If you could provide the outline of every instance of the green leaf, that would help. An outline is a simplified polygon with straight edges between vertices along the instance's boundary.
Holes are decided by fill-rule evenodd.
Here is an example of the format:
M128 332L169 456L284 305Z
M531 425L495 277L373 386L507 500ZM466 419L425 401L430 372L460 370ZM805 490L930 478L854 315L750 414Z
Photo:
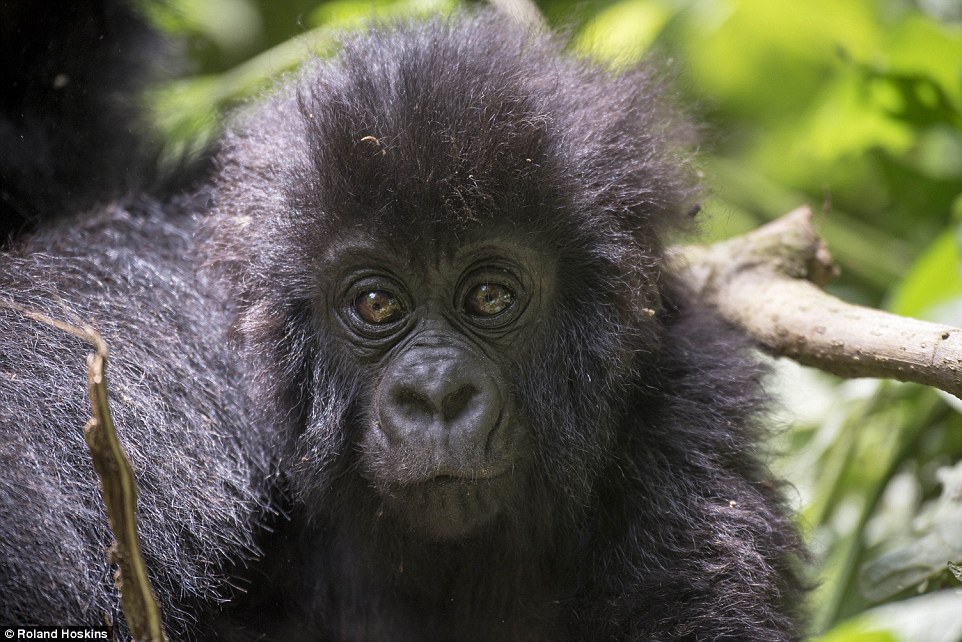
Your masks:
M626 0L612 4L595 15L576 40L576 49L604 60L627 64L637 61L647 52L652 43L673 14L675 10L669 3L656 0Z
M937 310L962 296L962 258L956 229L949 229L942 233L916 261L913 267L893 292L888 308L894 313L909 317L934 319L934 314Z
M953 590L945 590L874 608L840 624L822 636L814 639L814 642L962 642L962 596Z
M870 600L877 601L894 596L908 588L921 584L929 579L943 574L950 562L962 560L962 462L952 467L941 467L936 474L944 488L939 499L929 504L917 519L914 539L874 560L865 567L861 579L861 593ZM962 596L958 607L962 608Z
M448 13L455 7L454 0L385 0L378 2L367 0L334 0L319 4L310 16L310 24L315 27L326 26L335 26L342 29L362 26L373 19L386 20L402 17L427 15L434 13Z
M962 32L957 27L941 24L927 18L923 14L913 12L906 15L903 20L894 25L888 38L888 69L893 72L913 75L918 74L930 78L945 90L956 105L962 104L962 84L958 81L962 70Z
M860 621L853 623L848 621L836 627L824 635L813 640L813 642L900 642L899 638L895 637L892 633L884 631L874 630L865 630L865 625Z

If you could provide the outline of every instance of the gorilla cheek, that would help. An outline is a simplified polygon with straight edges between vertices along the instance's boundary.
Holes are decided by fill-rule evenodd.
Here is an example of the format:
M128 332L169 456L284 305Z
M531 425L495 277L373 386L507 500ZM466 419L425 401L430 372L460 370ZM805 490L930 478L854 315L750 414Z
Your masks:
M428 343L416 341L387 364L375 392L372 420L363 438L364 470L390 509L419 534L430 539L449 539L468 535L498 516L511 490L522 483L515 469L520 454L518 426L506 403L507 395L503 374L493 361L452 338Z

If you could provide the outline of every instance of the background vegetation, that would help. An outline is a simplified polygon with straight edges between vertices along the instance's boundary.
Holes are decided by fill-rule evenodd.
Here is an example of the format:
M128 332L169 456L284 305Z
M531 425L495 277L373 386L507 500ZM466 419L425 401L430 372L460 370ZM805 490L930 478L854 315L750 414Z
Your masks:
M613 65L626 65L653 50L670 65L696 117L706 124L702 164L708 188L706 237L719 238L746 231L805 202L820 210L819 225L844 273L831 289L844 298L910 316L962 326L962 4L957 0L630 0L593 3L545 0L538 3L551 25L571 29L576 47ZM813 596L814 630L823 642L962 642L962 401L919 386L869 380L842 381L787 363L779 363L772 385L785 400L778 419L786 426L780 470L793 481L801 522L816 553L819 587ZM149 97L172 156L197 148L212 134L224 108L270 87L272 80L310 54L329 55L337 30L356 27L372 16L386 17L453 10L456 0L333 1L174 0L152 10L158 23L185 40L192 65L180 79L166 83Z

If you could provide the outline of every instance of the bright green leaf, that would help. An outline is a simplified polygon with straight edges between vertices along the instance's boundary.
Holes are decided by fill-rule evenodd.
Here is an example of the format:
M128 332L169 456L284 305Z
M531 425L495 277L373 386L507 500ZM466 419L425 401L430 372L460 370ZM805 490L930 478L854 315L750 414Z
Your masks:
M625 0L615 3L596 14L579 36L576 42L576 48L604 60L627 64L639 60L647 51L668 20L674 14L674 8L669 3L656 0Z
M886 149L897 155L906 152L913 143L914 132L910 126L891 115L903 105L902 98L896 87L886 82L869 82L862 70L853 66L837 76L818 101L810 117L795 126L805 135L796 137L788 158L797 163L822 166L862 156L867 149L878 148Z
M436 13L446 13L451 11L455 5L454 0L383 0L379 2L368 0L335 0L319 4L310 17L310 23L314 26L336 26L340 28L347 28L359 26L373 19L387 19Z
M812 642L900 642L899 638L895 637L892 633L876 630L865 630L868 628L862 621L852 622L847 621L824 635L813 640Z
M887 64L890 70L897 73L925 76L934 80L948 93L958 106L962 103L962 84L959 79L962 75L962 30L952 26L939 24L917 13L910 13L892 29L888 46Z
M867 0L808 0L801 2L762 0L711 0L695 4L689 30L683 40L696 84L715 99L725 101L725 109L735 109L746 116L779 123L786 115L806 108L812 96L824 82L828 70L838 65L840 50L857 61L870 56L882 42L882 26L877 18L877 3Z
M941 234L917 260L909 272L894 291L888 308L894 313L915 318L928 318L927 314L937 307L962 296L962 261L956 230L950 229Z
M813 640L813 642L960 642L962 638L962 597L956 590L945 590L874 608L840 624L824 635Z

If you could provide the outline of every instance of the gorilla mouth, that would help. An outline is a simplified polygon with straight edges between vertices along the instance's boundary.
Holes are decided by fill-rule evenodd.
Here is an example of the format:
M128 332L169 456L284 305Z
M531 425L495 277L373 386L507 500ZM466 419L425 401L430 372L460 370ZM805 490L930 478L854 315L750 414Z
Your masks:
M430 540L440 541L470 537L492 521L500 514L505 496L514 483L510 472L499 472L489 477L467 476L443 473L416 483L393 486L384 495L387 506L408 525L415 534Z
M507 471L494 471L496 472L485 474L469 474L447 473L439 473L431 476L423 481L412 484L444 484L451 483L471 485L472 484L480 484L493 481L507 474Z

